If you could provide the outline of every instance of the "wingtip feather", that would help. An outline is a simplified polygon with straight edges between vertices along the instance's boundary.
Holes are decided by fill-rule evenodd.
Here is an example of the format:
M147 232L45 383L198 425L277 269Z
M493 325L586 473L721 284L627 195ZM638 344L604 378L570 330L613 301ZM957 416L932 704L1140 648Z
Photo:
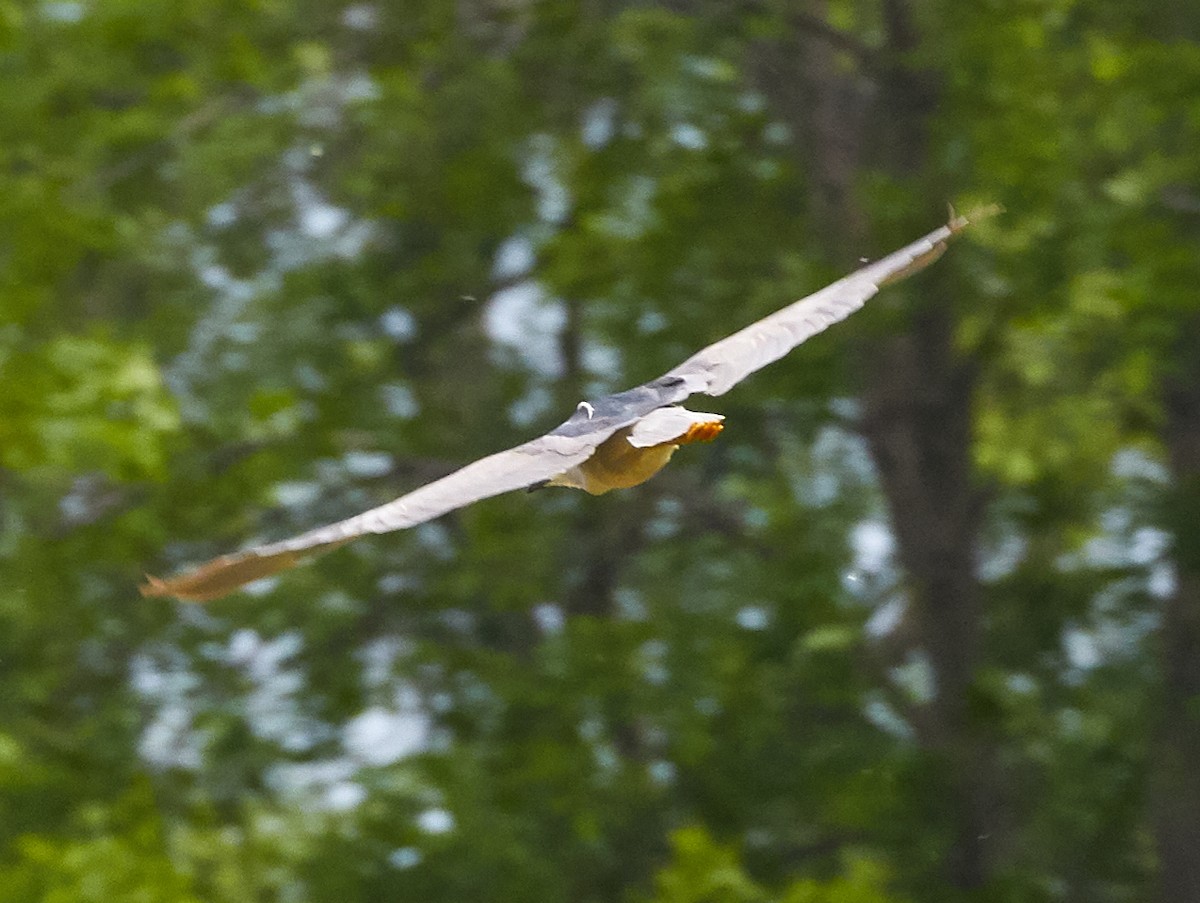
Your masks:
M226 596L250 582L270 576L298 563L301 556L292 552L258 555L251 552L220 557L175 577L164 579L148 576L138 590L146 597L171 597L187 601L206 602Z
M166 582L147 573L144 577L144 582L138 588L140 594L144 597L156 597L167 595Z
M1004 212L1004 207L998 203L994 203L975 208L965 215L958 215L952 205L948 205L949 218L947 224L952 233L957 233L968 226L1000 214Z

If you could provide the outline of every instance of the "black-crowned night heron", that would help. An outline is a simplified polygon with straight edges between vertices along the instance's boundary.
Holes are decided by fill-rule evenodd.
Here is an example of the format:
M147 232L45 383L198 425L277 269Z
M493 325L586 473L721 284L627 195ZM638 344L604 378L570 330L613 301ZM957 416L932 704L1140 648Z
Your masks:
M781 357L814 334L849 316L885 285L905 277L936 260L954 235L991 210L964 217L951 216L950 222L909 245L707 347L661 377L632 389L580 404L570 418L549 433L517 447L486 457L393 501L350 518L282 541L261 545L215 559L181 575L165 580L149 577L141 589L142 594L203 601L221 597L244 584L282 571L317 553L328 551L367 534L380 534L411 527L487 497L519 489L543 485L575 487L593 494L639 485L661 470L681 444L712 440L722 429L723 416L689 411L678 404L695 393L721 396L745 377Z

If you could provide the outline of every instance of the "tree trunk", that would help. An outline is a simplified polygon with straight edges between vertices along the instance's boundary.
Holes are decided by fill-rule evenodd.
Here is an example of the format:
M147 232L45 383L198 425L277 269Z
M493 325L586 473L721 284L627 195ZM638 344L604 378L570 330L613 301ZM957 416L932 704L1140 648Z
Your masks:
M935 695L920 726L919 740L945 763L952 836L944 867L947 882L961 889L979 888L987 881L995 825L989 749L972 721L968 701L979 654L981 595L974 564L981 505L970 475L972 377L972 369L955 360L951 343L953 324L950 314L941 306L929 308L914 318L912 329L874 348L865 396L864 429L889 505L900 558L909 581L913 621L918 646L926 655L934 677Z
M902 333L870 351L866 377L864 428L890 509L900 557L909 579L917 647L927 655L936 683L936 694L918 728L920 742L944 762L950 835L943 872L947 884L960 889L979 888L988 881L997 799L990 746L972 720L967 706L979 653L981 589L976 576L975 559L981 508L971 475L971 410L974 370L957 359L953 348L954 318L948 304L927 302ZM755 61L759 80L783 118L795 126L811 168L812 212L827 236L839 236L843 247L863 248L868 220L854 193L863 165L875 165L902 180L919 178L927 159L927 121L936 104L936 88L927 75L904 65L919 40L906 0L884 0L885 43L881 49L855 48L851 39L812 24L822 18L823 4L813 2L794 24L799 61L788 64L786 53ZM857 71L845 65L847 55L860 63Z
M1159 857L1161 900L1166 901L1200 900L1200 513L1200 320L1194 321L1176 356L1180 369L1168 379L1164 394L1165 408L1164 436L1175 486L1169 508L1174 536L1173 556L1177 574L1176 586L1165 608L1161 631L1162 680L1161 721L1156 732L1152 763L1152 815Z

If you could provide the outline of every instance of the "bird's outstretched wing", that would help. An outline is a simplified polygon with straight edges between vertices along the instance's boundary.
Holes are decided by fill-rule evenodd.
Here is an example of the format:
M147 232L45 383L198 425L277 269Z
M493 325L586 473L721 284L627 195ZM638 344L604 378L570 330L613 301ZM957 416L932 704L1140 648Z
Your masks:
M648 414L683 397L681 379L665 378L579 406L573 416L550 433L514 448L485 457L393 501L363 513L279 542L256 546L212 560L169 580L149 577L139 589L144 596L170 596L195 601L206 601L223 596L243 585L285 570L316 554L329 551L362 536L409 528L484 498L542 483L587 460L601 443L618 430L635 423Z
M707 347L660 378L629 390L581 404L570 418L548 434L517 447L484 458L380 507L280 542L262 545L216 559L168 580L149 577L141 589L142 594L205 601L223 596L244 584L280 572L313 555L327 551L365 535L385 533L413 526L482 499L544 482L587 460L604 440L660 408L678 403L695 392L719 396L750 374L783 356L798 344L855 311L885 285L921 269L940 256L948 240L973 221L992 212L988 209L967 217L953 217L949 223L904 248L763 319ZM669 417L649 432L677 425Z
M952 216L946 225L889 255L703 349L664 376L683 379L689 392L720 396L752 373L779 359L807 339L849 316L886 285L904 278L932 263L944 252L947 242L971 223L994 214L999 208L988 207L966 216Z

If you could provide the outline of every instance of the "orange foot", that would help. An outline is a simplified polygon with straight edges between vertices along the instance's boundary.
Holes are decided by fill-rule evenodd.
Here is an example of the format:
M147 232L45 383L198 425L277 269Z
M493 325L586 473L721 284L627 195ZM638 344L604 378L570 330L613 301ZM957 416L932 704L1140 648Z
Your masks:
M708 442L716 438L723 430L723 422L714 420L691 425L686 433L676 441L680 444L686 444L696 442Z

